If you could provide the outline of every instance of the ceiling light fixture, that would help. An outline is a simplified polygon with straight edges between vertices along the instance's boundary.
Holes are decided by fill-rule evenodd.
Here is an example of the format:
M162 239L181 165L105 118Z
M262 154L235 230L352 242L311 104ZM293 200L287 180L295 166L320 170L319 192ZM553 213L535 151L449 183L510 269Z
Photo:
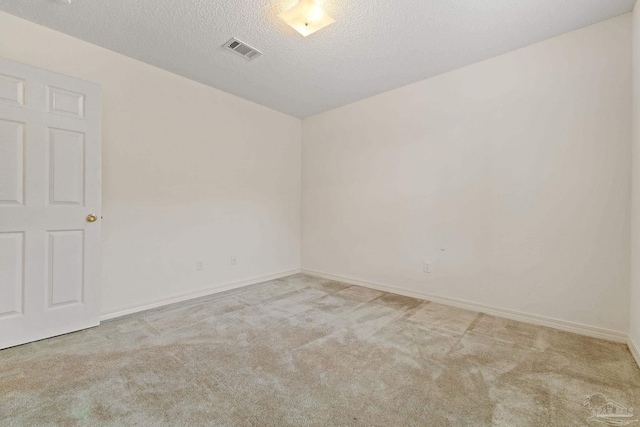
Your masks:
M305 37L335 22L333 18L326 14L322 8L313 0L300 0L296 5L281 14L280 17L289 25L303 36Z

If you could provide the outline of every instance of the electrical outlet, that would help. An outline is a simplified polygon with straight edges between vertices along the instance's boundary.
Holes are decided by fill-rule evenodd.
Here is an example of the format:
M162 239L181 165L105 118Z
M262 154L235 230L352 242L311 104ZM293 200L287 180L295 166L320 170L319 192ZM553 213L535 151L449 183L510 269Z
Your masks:
M431 265L428 261L424 261L423 264L423 269L424 273L431 273Z
M237 258L236 256L232 256L231 259L231 265L236 265L237 263Z
M204 269L203 260L197 260L196 264L196 268L199 272L200 271Z

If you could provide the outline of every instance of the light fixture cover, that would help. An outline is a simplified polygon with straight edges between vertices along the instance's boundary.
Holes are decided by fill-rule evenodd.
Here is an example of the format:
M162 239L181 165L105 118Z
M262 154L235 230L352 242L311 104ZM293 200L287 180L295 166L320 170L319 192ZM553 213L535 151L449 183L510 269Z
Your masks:
M279 15L284 21L298 32L305 37L335 22L335 20L324 12L322 8L313 0L300 0L296 5Z

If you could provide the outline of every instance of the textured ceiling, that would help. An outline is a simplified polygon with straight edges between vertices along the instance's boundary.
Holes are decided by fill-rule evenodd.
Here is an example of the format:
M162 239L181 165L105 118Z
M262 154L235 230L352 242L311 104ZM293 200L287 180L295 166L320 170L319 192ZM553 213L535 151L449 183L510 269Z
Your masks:
M278 18L278 14L295 4L297 0L75 0L70 5L63 5L54 0L0 0L0 10L35 22L294 116L303 117L334 108L503 53L628 12L633 8L634 0L317 0L334 19L336 23L305 39ZM221 47L232 35L262 51L263 55L251 62Z

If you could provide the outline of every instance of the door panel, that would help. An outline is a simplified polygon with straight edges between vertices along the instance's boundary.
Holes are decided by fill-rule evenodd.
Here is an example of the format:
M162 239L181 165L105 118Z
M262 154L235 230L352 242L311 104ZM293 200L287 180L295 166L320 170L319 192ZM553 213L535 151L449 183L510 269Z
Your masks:
M24 154L25 150L24 131L24 123L9 121L0 119L0 204L19 205L23 205L24 193Z
M49 246L48 253L49 267L48 271L49 275L49 308L66 304L82 303L82 297L84 285L84 279L83 275L84 267L84 230L70 230L68 231L49 231Z
M84 103L85 95L62 89L53 87L48 87L49 108L49 112L62 115L79 118L84 118Z
M0 74L0 102L4 102L21 106L23 106L25 102L24 92L25 94L25 82L21 79L6 75Z
M88 223L85 218L91 213L100 218L101 208L100 197L100 88L95 84L6 60L0 59L0 349L89 327L99 324L100 222Z
M24 234L20 232L14 233L0 233L0 275L0 303L0 318L8 316L22 313L24 277Z
M50 195L49 200L50 204L77 205L84 206L84 154L85 136L83 133L49 128L49 187Z

